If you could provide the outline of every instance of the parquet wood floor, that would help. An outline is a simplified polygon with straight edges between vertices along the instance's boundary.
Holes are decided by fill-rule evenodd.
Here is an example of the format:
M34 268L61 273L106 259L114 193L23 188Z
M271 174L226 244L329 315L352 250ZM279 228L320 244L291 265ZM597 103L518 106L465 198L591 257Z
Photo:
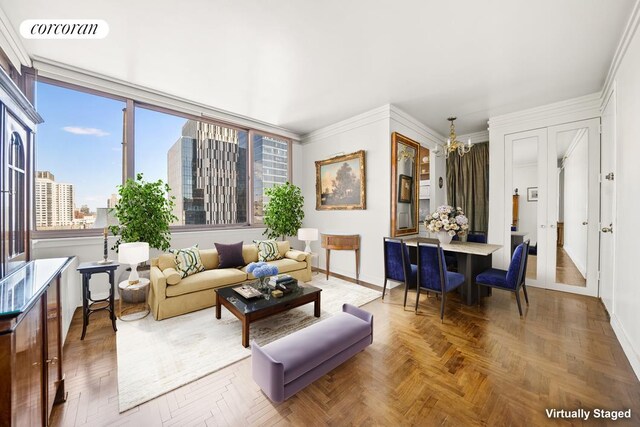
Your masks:
M496 291L478 307L464 307L454 295L448 300L444 324L439 319L439 301L423 296L418 316L410 308L402 309L402 288L394 288L384 302L377 300L364 307L375 315L374 343L363 352L282 404L275 405L265 397L251 379L249 358L124 413L118 414L116 340L106 316L93 317L85 341L80 341L81 326L80 311L76 312L65 347L67 402L54 408L51 420L53 426L95 426L108 425L153 426L344 425L408 425L497 426L582 425L583 421L551 421L546 418L545 408L572 409L583 408L632 409L633 419L618 421L614 425L640 425L640 384L623 353L599 301L592 298L529 287L530 304L521 320L512 293ZM590 419L589 425L605 424Z

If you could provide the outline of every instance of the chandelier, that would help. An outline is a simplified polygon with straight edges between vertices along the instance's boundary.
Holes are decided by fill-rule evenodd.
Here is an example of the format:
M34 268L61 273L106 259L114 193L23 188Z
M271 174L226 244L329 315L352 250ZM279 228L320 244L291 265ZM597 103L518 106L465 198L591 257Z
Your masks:
M456 135L454 122L456 119L456 117L450 117L446 119L451 122L450 127L450 134L445 147L441 152L439 146L435 152L438 157L442 157L444 155L445 158L449 158L450 155L457 152L458 155L462 157L464 154L469 153L472 147L470 138L466 144L457 140L457 135Z

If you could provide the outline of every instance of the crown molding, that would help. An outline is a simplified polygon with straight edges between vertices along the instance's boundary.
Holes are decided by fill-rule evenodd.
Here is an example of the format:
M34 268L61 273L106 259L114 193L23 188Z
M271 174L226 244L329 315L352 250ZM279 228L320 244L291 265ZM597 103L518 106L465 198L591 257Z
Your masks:
M616 49L606 77L601 96L601 108L604 108L613 85L619 67L624 58L627 51L640 24L640 0L636 0L629 19Z
M444 146L445 137L416 119L412 116L396 106L391 104L390 107L390 119L402 124L419 134L428 141L436 145Z
M33 64L27 51L22 43L21 38L14 28L9 19L2 8L0 8L0 46L18 72L21 72L21 66L23 65L29 67Z
M131 99L141 102L198 116L209 118L237 126L250 128L289 138L296 141L300 140L300 135L288 129L262 121L220 109L161 91L128 82L101 74L65 64L46 58L34 56L33 65L41 76Z
M391 113L391 104L386 104L381 106L349 118L316 130L302 136L301 140L302 144L308 143L312 140L316 141L322 139L345 132L383 120L389 120Z
M489 140L489 132L488 130L484 130L482 131L460 135L458 135L458 137L461 142L465 142L466 140L471 139L472 144L482 143L490 141Z
M600 92L579 97L515 112L489 118L489 130L494 130L516 124L520 129L524 125L532 125L531 130L535 127L545 127L553 124L566 122L591 117L598 117L600 114L601 96ZM577 117L574 119L566 116L570 116Z

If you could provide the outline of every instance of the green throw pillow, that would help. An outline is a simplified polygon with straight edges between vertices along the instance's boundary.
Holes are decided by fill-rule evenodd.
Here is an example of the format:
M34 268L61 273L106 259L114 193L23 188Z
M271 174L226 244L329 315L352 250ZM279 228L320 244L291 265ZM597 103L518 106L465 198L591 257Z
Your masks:
M172 249L168 250L175 256L176 269L182 276L184 278L191 275L205 270L204 266L202 262L197 244L190 248L184 249Z
M277 260L281 258L278 248L277 242L274 240L254 240L254 242L258 248L258 261L263 262L272 261Z

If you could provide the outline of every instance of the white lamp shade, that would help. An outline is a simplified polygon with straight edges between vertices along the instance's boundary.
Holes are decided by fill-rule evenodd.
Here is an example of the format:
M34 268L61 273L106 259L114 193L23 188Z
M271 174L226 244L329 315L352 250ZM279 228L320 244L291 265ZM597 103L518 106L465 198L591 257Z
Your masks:
M312 228L300 228L298 231L298 239L302 241L317 241L318 239L318 229Z
M114 225L118 225L118 221L114 214L113 210L109 208L96 208L97 213L95 221L93 224L93 228L105 228Z
M119 245L118 250L118 260L120 263L134 265L149 260L149 244L145 242L133 242L131 243L123 243Z

